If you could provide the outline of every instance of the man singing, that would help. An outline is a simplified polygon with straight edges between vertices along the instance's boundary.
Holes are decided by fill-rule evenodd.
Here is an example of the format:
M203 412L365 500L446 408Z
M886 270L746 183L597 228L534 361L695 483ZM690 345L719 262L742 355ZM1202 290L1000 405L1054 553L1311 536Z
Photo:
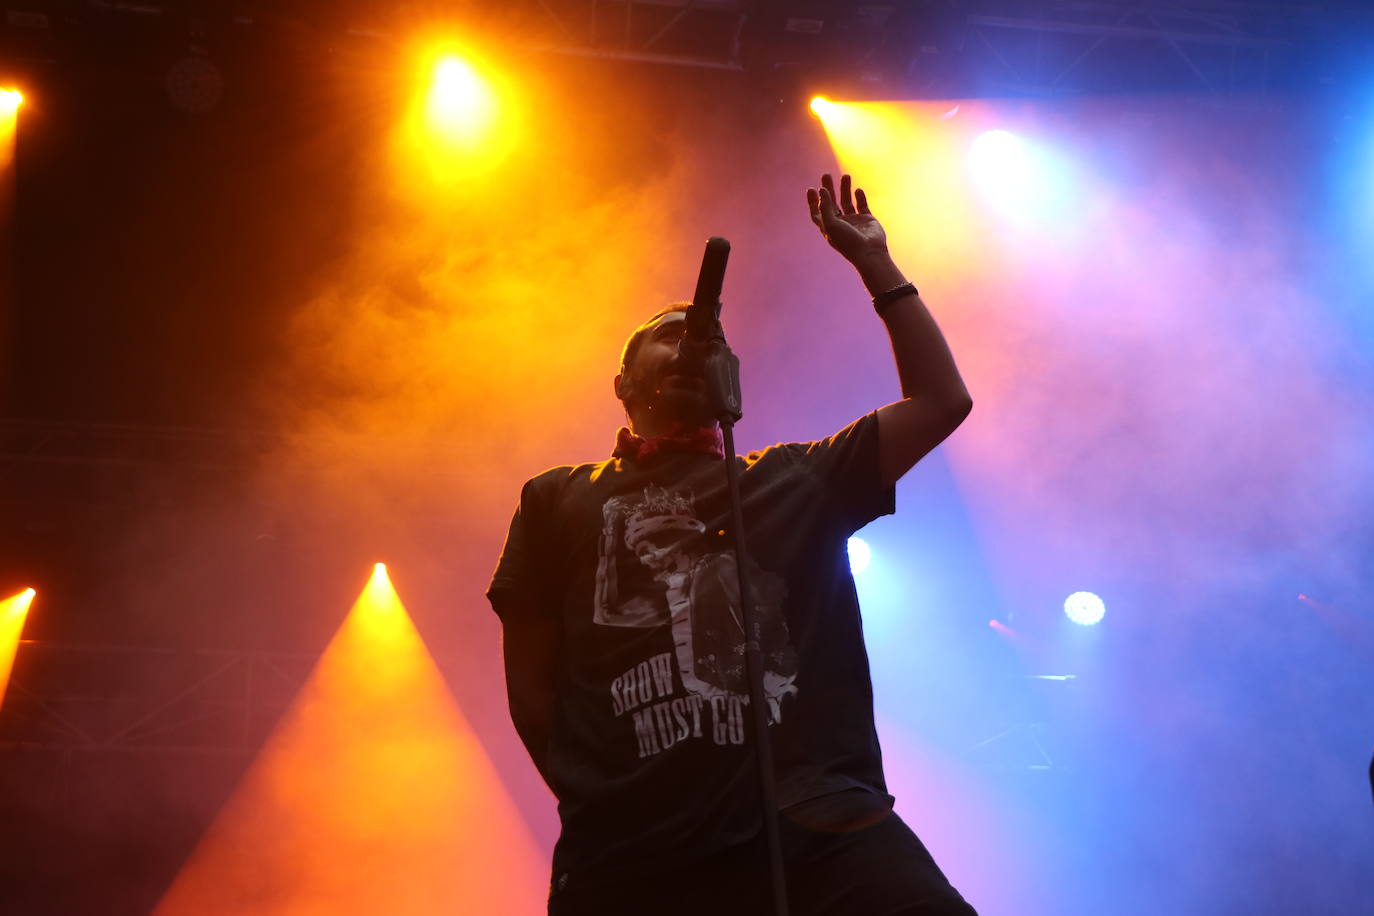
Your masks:
M660 311L630 335L613 385L629 419L608 461L549 469L526 483L487 596L501 620L511 719L536 766L558 799L562 831L553 854L550 916L753 916L770 912L767 860L751 741L737 562L727 533L729 510L721 434L699 374L678 355L686 305ZM762 638L763 674L791 913L878 916L973 913L891 806L873 719L871 682L847 551L848 536L875 518L894 511L894 483L956 428L972 409L970 397L933 317L889 255L885 232L846 174L837 194L830 174L806 194L811 218L828 243L856 268L890 337L903 396L821 441L777 445L735 460L740 470L750 588Z

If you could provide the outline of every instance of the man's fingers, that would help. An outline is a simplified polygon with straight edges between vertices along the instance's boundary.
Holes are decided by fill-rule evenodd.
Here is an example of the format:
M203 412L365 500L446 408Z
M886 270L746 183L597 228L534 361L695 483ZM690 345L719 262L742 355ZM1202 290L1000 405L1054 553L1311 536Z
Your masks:
M838 213L838 209L835 204L836 200L836 193L833 178L829 173L824 173L821 178L822 214L827 218L832 217ZM829 209L827 209L827 199L828 203Z
M831 190L823 187L820 191L820 210L822 219L821 226L823 231L829 236L826 226L835 222L838 218L838 210Z
M848 174L841 175L841 182L839 202L843 213L847 215L853 214L855 210L852 193L852 177Z
M823 227L823 223L820 208L820 197L816 189L808 188L806 194L808 207L811 220L819 227Z
M833 183L828 175L823 178L823 183L820 189L820 210L822 218L827 221L838 218L839 214L834 195Z
M857 189L855 193L857 204L858 213L871 215L865 192L861 189Z

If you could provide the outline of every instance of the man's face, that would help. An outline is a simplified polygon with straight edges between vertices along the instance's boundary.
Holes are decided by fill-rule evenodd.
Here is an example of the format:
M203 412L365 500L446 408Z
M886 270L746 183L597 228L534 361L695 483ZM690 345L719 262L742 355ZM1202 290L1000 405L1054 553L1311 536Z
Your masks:
M653 412L661 422L693 426L709 424L713 419L706 400L704 383L699 373L685 366L679 357L678 346L685 332L685 314L679 311L669 313L656 320L645 332L631 363L619 380L618 389L632 419L644 411Z

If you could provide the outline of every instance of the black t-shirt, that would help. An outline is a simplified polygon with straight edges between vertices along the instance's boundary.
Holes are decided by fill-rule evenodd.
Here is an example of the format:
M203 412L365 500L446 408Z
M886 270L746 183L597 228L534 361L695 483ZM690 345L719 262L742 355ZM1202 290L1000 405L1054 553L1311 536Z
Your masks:
M671 867L752 836L759 828L755 765L748 749L749 713L736 562L730 546L728 493L722 461L699 453L668 453L640 463L622 459L548 470L526 483L488 594L499 613L519 606L561 620L563 641L548 769L562 824L553 870L591 877ZM776 445L736 460L740 465L750 584L762 633L765 676L780 807L853 787L886 794L872 710L872 690L855 589L848 562L847 538L870 520L893 511L894 491L880 483L877 416L871 413L823 441Z

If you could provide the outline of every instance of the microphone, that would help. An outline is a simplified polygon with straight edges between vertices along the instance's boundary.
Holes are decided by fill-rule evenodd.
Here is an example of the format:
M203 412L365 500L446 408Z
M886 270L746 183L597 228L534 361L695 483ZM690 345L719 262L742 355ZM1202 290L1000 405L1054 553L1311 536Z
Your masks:
M719 317L721 307L720 296L730 245L726 239L712 236L707 242L693 300L684 317L684 333L678 345L678 358L683 365L701 373L705 385L706 397L714 415L723 426L733 426L742 416L742 403L739 384L739 359L728 349Z
M722 305L720 298L726 266L730 250L730 243L723 237L712 237L707 241L692 303L685 313L685 337L678 347L681 356L698 360L704 357L703 345L717 339L724 340L719 318Z

